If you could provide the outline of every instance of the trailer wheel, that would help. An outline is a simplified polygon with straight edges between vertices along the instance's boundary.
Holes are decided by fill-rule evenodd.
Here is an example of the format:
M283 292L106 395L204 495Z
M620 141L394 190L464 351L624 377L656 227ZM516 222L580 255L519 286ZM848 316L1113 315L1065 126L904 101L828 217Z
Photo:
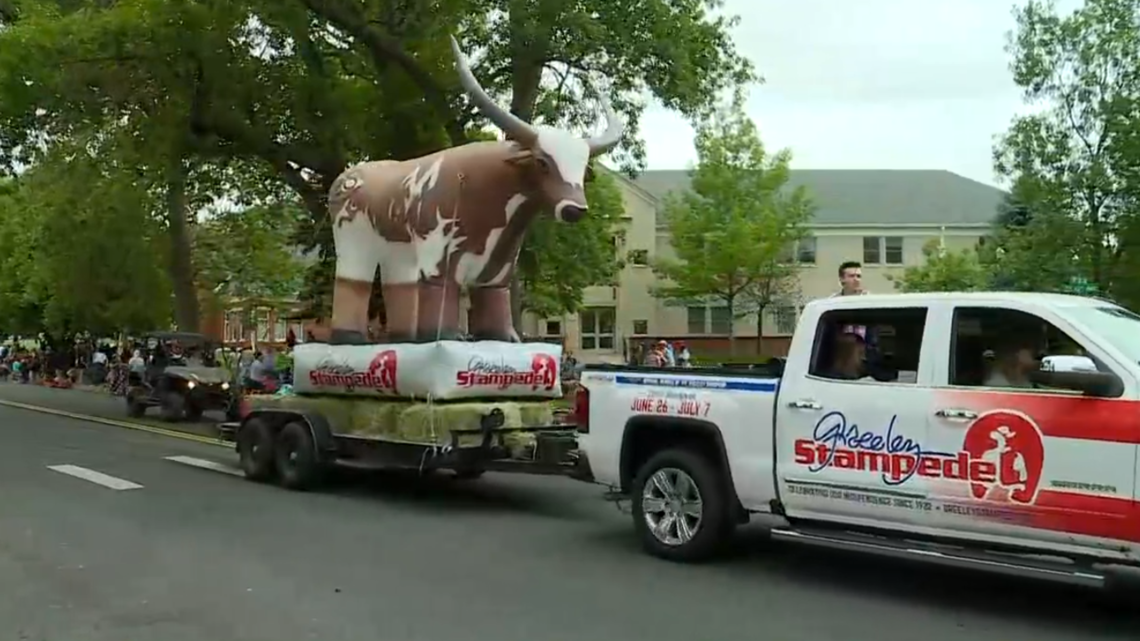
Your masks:
M241 467L247 479L260 482L270 480L276 471L274 458L275 436L269 425L261 419L254 418L239 427L236 434L237 448Z
M722 548L732 530L730 504L725 476L705 457L685 449L670 449L656 453L639 470L632 485L632 512L635 530L648 554L667 560L681 562L699 562L715 556Z
M284 426L277 436L274 454L279 481L283 487L301 492L316 486L320 480L323 470L313 438L307 426L299 422L290 422Z

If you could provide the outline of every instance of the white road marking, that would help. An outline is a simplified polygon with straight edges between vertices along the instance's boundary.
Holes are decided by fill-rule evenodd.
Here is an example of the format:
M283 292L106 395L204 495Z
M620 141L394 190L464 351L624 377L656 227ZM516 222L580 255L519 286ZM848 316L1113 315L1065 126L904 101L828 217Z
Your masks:
M123 479L104 474L93 470L73 465L56 465L54 466L48 466L48 469L93 483L110 489L119 491L123 490L142 489L142 485Z
M165 460L185 465L236 476L245 476L241 470L234 467L228 466L222 463L188 456L168 456Z

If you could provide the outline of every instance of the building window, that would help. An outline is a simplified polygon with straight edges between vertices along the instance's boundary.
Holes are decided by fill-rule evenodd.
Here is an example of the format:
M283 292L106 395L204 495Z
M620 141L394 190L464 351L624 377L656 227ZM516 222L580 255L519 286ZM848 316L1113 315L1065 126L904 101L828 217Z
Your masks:
M885 259L885 263L889 265L899 265L903 264L903 237L886 237L884 240L885 249L884 253Z
M779 334L790 334L794 333L797 319L797 309L792 306L782 306L775 309L775 313L776 329Z
M724 335L729 334L732 324L731 317L726 306L691 306L687 308L688 322L688 334L715 334Z
M553 319L555 320L544 320L544 336L549 337L558 337L562 336L562 324L561 320Z
M615 323L616 311L614 307L593 307L582 310L580 314L581 350L613 350L615 346Z
M732 320L731 316L727 307L723 306L715 306L709 308L710 316L710 333L713 334L727 335L731 332Z
M903 264L903 237L863 237L863 264L876 264L899 265Z
M648 320L633 320L633 334L639 336L643 336L648 334Z
M288 324L285 312L275 312L274 317L275 318L273 340L276 342L285 342L288 334Z
M862 262L865 264L879 264L882 262L881 253L881 237L863 237L863 255Z
M243 338L243 330L242 315L240 311L231 311L226 313L224 327L224 337L226 342L240 342Z
M813 235L800 239L796 244L796 262L802 264L816 264L816 239Z
M637 250L631 250L628 255L630 264L637 266L648 266L648 250L642 249Z
M270 331L271 327L270 316L270 310L265 308L261 308L256 311L255 319L256 337L257 342L268 342L270 339Z
M706 323L707 313L707 308L704 306L689 306L687 309L687 332L690 334L703 334L707 333Z

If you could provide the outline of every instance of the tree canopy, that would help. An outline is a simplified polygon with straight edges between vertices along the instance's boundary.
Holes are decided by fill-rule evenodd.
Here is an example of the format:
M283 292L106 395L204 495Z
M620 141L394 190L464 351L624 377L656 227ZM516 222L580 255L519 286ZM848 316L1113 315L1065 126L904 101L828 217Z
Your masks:
M783 149L771 155L765 148L754 123L744 114L742 98L740 94L698 125L695 143L699 159L690 174L691 188L683 193L669 195L664 210L675 258L658 258L652 268L664 282L653 295L676 304L723 304L733 320L755 313L761 323L765 308L798 297L796 254L788 250L804 237L814 208L804 188L788 188L791 152Z
M577 2L497 0L440 0L412 4L377 0L259 0L168 2L164 0L10 0L0 14L0 158L14 171L47 162L56 146L102 139L107 168L146 185L150 214L163 235L152 243L163 261L180 325L196 322L198 290L216 278L194 252L196 215L217 198L246 200L240 209L252 211L265 195L287 188L294 204L307 212L290 244L319 258L306 273L306 293L316 305L329 284L331 241L324 201L331 183L347 166L363 159L409 158L481 136L486 123L459 91L446 38L455 33L474 55L476 72L490 93L524 118L585 131L599 124L593 90L607 92L631 126L614 159L625 171L636 171L645 162L637 124L646 93L689 117L705 113L721 91L756 79L750 64L738 55L728 34L734 19L719 14L720 0L626 0ZM574 233L543 222L529 233L519 269L520 302L537 311L573 310L582 287L609 279L617 264L607 226L620 206L604 177L589 189L598 218ZM568 246L578 260L565 260Z

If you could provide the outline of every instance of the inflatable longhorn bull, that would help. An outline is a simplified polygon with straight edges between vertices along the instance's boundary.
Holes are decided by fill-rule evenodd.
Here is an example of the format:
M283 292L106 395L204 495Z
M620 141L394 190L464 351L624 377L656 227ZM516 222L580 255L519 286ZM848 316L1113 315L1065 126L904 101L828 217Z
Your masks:
M349 344L366 342L370 290L379 266L389 342L422 342L457 338L460 332L460 289L467 290L471 306L468 331L478 340L519 341L513 327L509 286L527 227L542 212L551 212L557 220L573 224L588 214L584 186L589 158L605 153L619 143L624 126L604 96L601 101L608 127L600 136L584 139L560 129L530 125L496 104L481 87L454 38L450 40L462 86L480 111L507 134L507 141L474 142L407 161L370 161L349 168L336 179L328 196L337 262L329 343Z

